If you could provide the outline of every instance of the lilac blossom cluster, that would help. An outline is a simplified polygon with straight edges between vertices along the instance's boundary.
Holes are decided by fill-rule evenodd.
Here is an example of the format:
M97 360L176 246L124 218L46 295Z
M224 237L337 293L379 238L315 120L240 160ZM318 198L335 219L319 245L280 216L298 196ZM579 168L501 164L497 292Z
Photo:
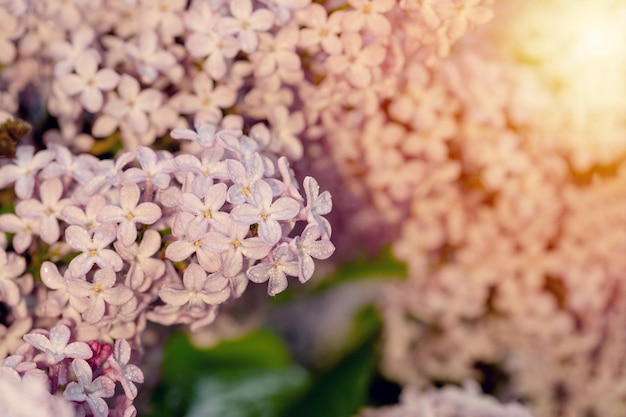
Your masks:
M272 296L286 289L289 275L305 283L314 274L314 259L327 259L333 252L330 223L323 217L333 208L330 193L320 191L316 180L309 176L303 180L303 196L286 159L264 151L264 145L235 129L217 129L212 125L200 125L197 130L178 129L171 132L172 137L190 143L192 149L175 154L143 147L120 153L115 160L100 159L88 154L75 155L59 144L37 152L29 145L19 146L16 158L0 168L0 189L13 184L17 200L14 213L0 215L0 231L12 234L11 244L0 247L0 300L10 313L11 320L0 327L3 333L2 350L3 364L26 376L32 369L47 370L52 394L63 390L63 397L79 405L86 403L94 416L107 416L107 406L102 398L113 397L116 379L123 385L126 408L131 409L136 390L120 379L130 355L129 339L137 349L141 347L141 335L148 321L165 325L188 324L193 331L213 322L220 304L242 295L249 282L267 283L267 292ZM144 377L133 364L127 378L139 383ZM60 319L68 325L55 324L49 332L45 329ZM31 347L22 346L22 337Z

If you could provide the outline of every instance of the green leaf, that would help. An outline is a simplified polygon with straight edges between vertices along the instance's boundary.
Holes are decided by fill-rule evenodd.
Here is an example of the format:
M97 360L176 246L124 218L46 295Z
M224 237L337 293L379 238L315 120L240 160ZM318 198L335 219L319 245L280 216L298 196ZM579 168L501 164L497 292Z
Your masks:
M375 338L371 337L360 346L348 355L335 367L319 378L311 389L295 404L281 416L286 417L296 416L301 417L351 417L368 402L368 394L371 381L375 371Z
M281 340L268 331L259 330L237 340L224 342L211 349L200 349L192 346L185 334L175 334L167 344L162 366L162 375L161 382L153 394L153 410L147 417L175 416L202 417L206 416L233 417L277 417L296 398L306 389L309 383L309 376L306 370L294 363Z

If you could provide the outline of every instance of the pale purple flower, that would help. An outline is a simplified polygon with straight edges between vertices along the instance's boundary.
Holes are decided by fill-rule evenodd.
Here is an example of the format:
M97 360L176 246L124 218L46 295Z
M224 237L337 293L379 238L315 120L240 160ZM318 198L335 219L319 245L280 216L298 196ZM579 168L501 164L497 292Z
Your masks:
M46 317L58 317L67 304L70 299L71 295L68 290L68 286L71 278L69 273L66 269L64 277L60 274L56 265L49 261L44 261L41 266L40 271L41 280L50 291L48 291L46 301L39 306L39 312Z
M248 269L247 274L249 280L258 283L262 283L268 281L268 294L273 296L281 292L287 288L288 284L287 276L299 276L299 268L298 261L293 253L289 248L288 244L284 243L276 247L272 252L269 261L255 265Z
M346 11L342 21L345 32L356 32L365 27L372 34L379 37L386 37L390 35L391 31L391 24L389 20L384 14L392 9L395 4L396 0L347 0L352 9Z
M86 322L90 323L94 323L102 319L105 313L107 304L116 305L122 305L129 301L133 296L133 291L124 285L116 285L116 272L110 268L104 268L95 272L92 283L86 281L82 279L72 279L68 284L68 292L76 298L72 304L82 315Z
M102 224L98 221L97 216L100 211L106 204L106 200L104 196L97 194L90 198L84 210L78 206L71 204L64 207L59 216L63 221L71 225L77 225L87 229L91 234Z
M0 169L0 189L4 188L11 184L15 183L15 192L18 198L23 199L31 198L34 187L36 174L42 169L51 161L55 158L54 152L47 150L40 151L35 153L35 147L28 145L17 146L16 157L11 164L4 165Z
M95 31L90 26L86 25L71 31L71 42L61 41L54 42L48 46L48 52L57 62L54 69L55 75L58 77L72 72L80 55L85 51L99 58L99 55L96 50L88 47L95 40Z
M322 4L313 3L300 13L300 19L305 27L300 31L299 42L300 47L308 48L319 44L324 52L331 54L336 54L341 52L342 44L339 38L342 29L341 22L343 14L336 12L329 15Z
M70 329L66 326L62 324L58 324L52 328L47 335L43 333L32 332L24 335L24 340L44 353L48 364L56 364L67 358L80 359L90 359L93 353L89 346L83 342L73 342L69 343L71 335Z
M165 257L175 262L182 262L195 253L201 266L208 272L214 272L218 270L221 264L219 256L213 251L209 250L206 244L206 230L188 227L190 220L194 217L187 212L182 214L188 214L191 218L187 220L185 224L181 227L184 231L184 237L173 242L165 248ZM177 216L177 218L183 218L186 216Z
M192 33L186 41L185 45L190 54L194 57L204 59L203 63L203 70L214 79L218 80L224 78L229 69L228 65L230 60L236 56L239 51L239 44L236 38L226 35L221 35L215 32L207 33Z
M251 0L233 0L229 2L229 9L232 17L228 16L222 17L216 22L216 28L219 32L230 35L236 35L241 49L244 53L250 53L256 50L258 45L258 36L257 32L264 32L268 30L273 26L275 18L272 12L264 8L253 10L253 5Z
M33 318L27 315L26 317L17 319L9 326L5 326L4 324L0 324L0 357L6 357L9 353L13 353L17 354L18 350L26 344L24 344L23 335L32 330Z
M187 0L171 0L163 1L141 0L141 12L139 15L139 26L142 28L157 29L161 38L167 43L171 43L175 37L183 33L184 27L182 16L184 10L187 4Z
M259 154L255 153L251 157L244 159L243 163L237 160L231 159L226 161L227 172L234 184L228 189L227 201L233 204L239 204L243 203L250 198L253 185L259 181L263 177L264 171L263 161Z
M272 129L272 135L277 139L270 149L276 152L280 152L288 157L296 160L302 158L304 152L302 143L298 135L303 132L306 126L304 115L301 111L291 111L285 106L281 104L277 104L269 110L268 119Z
M303 283L309 280L313 274L315 267L313 258L323 260L329 258L335 250L334 244L327 239L318 240L322 234L319 226L315 223L309 223L300 236L296 237L291 243L295 249L298 255L299 269L299 280Z
M141 370L135 364L129 364L131 357L131 348L129 344L125 339L116 341L112 355L108 358L107 362L110 367L106 372L106 375L116 381L120 382L127 398L133 400L137 395L138 389L133 382L144 383L144 376Z
M314 178L307 176L302 183L305 191L307 203L306 207L307 219L308 223L315 222L319 226L325 238L330 238L331 234L331 226L327 219L321 216L329 213L332 209L332 197L328 191L324 191L320 195L319 190L319 186L317 182Z
M153 112L161 106L163 99L163 94L158 90L150 88L142 90L138 81L133 77L124 73L121 77L117 90L118 95L107 102L102 110L104 114L99 117L94 124L92 132L94 136L101 137L110 135L122 123L128 126L132 132L140 135L146 133L149 129L150 125L148 114Z
M105 268L109 267L119 272L123 266L123 262L120 256L113 250L106 248L115 240L116 234L115 226L111 225L104 225L97 229L92 238L88 231L80 226L70 225L66 230L65 235L67 243L75 249L82 252L70 262L68 269L73 277L79 277L84 275L96 264L101 268Z
M247 225L258 224L258 235L269 244L276 244L281 238L283 232L279 221L293 220L300 210L300 205L297 201L290 197L281 197L273 202L273 195L271 187L264 181L257 181L252 189L251 196L251 204L242 204L234 207L231 212L231 216L234 221Z
M16 280L26 269L26 263L23 257L19 256L14 253L10 252L7 254L4 249L0 248L0 300L6 303L10 306L15 306L21 301L21 292Z
M175 56L160 44L158 34L153 30L143 30L139 35L135 43L125 43L125 50L128 55L134 62L142 82L148 84L152 84L157 80L159 73L167 75L174 83L179 83L183 75L183 68L179 65Z
M229 214L220 210L223 206L226 200L227 186L223 183L218 183L209 187L206 191L202 200L193 193L183 193L180 198L180 207L183 211L194 214L195 218L189 223L188 227L196 228L201 230L208 231L209 225L218 229L223 229L225 224L229 222Z
M154 203L150 202L139 203L140 196L141 192L138 186L134 184L127 186L123 186L119 192L120 195L119 206L113 205L108 205L102 208L98 214L97 219L103 223L113 223L117 224L117 239L125 246L130 246L137 239L137 224L152 224L161 218L162 214L160 207Z
M51 244L59 240L60 232L58 221L62 209L72 202L68 199L61 199L64 189L61 179L54 178L45 181L40 185L39 192L41 201L34 199L23 200L15 206L16 214L22 217L39 219L38 234L45 243Z
M124 184L138 184L142 182L153 185L159 189L166 189L171 180L170 173L176 169L176 165L171 155L167 152L156 152L150 148L141 145L136 151L136 158L139 162L142 168L131 167L124 172L123 180Z
M215 85L214 81L205 73L199 73L194 77L191 93L183 92L173 98L178 101L181 114L194 114L194 121L196 124L203 123L217 123L222 117L222 109L226 109L235 104L237 97L237 92L232 85Z
M8 232L14 234L12 244L16 253L23 253L31 246L34 231L39 230L39 219L35 218L23 218L10 213L0 215L0 231Z
M372 74L370 68L380 65L384 61L386 54L385 48L380 43L371 43L364 46L362 37L359 33L351 32L343 33L341 37L343 48L343 53L329 56L325 63L326 68L332 73L339 74L345 74L347 80L356 88L363 88L369 86L372 80Z
M300 33L298 29L295 25L290 25L282 28L275 36L269 33L264 33L260 34L260 44L257 52L253 53L251 57L254 64L254 75L260 78L269 76L275 73L279 74L281 79L287 82L292 83L301 79L301 61L299 56L296 52L296 47L298 43Z
M134 160L136 155L135 151L122 152L114 161L108 159L95 161L88 159L83 159L84 164L89 173L83 175L77 179L83 186L84 190L89 196L99 191L104 194L112 186L118 187L122 185L122 181L124 173L124 167ZM80 160L83 155L80 155L79 158Z
M225 277L229 278L238 274L243 269L243 257L251 259L260 259L266 256L271 249L271 245L257 237L245 238L249 231L249 226L231 221L223 233L214 232L210 232L205 235L202 240L202 245L211 251L222 254L223 261L221 270Z
M93 54L84 52L77 57L75 65L75 73L66 74L58 80L61 90L68 95L72 96L80 94L80 102L85 109L93 114L97 112L102 108L104 101L102 91L110 91L116 87L119 81L120 77L114 70L107 68L98 70L98 63Z
M222 303L228 299L230 295L229 280L219 274L208 274L200 265L192 263L188 265L183 275L182 285L178 284L168 284L162 287L159 291L159 296L165 303L175 306L184 306L188 309L192 309L204 310L207 305L217 305Z
M174 159L177 167L177 173L193 173L194 175L191 186L192 190L197 193L205 193L211 185L213 185L214 179L224 179L228 178L225 163L222 161L224 153L224 149L220 146L216 146L211 148L205 148L202 152L200 158L190 154L183 154L179 155Z
M129 248L117 242L113 243L115 248L122 258L128 262L130 266L126 278L126 285L135 290L143 292L147 290L153 281L161 277L165 271L165 264L163 260L155 258L154 255L159 251L161 244L161 236L156 230L148 229L144 234L139 245L133 243Z
M75 375L77 380L69 383L64 392L64 397L75 402L86 402L93 413L94 417L107 417L109 409L107 404L103 398L111 398L114 394L115 388L115 382L106 376L99 376L94 381L92 370L88 363L82 359L76 359L72 362L71 367Z
M19 24L19 20L4 9L0 9L0 22L2 26L0 30L0 64L4 65L8 65L14 62L17 52L14 42L12 40L13 37L18 34Z

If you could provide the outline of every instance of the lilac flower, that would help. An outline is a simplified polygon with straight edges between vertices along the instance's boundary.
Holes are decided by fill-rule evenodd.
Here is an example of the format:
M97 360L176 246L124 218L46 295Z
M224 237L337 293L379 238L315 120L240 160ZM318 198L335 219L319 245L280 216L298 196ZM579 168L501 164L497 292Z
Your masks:
M6 357L9 353L13 353L17 354L17 350L24 345L23 335L32 329L33 321L33 317L27 316L16 320L9 326L6 326L0 323L0 357Z
M42 240L47 243L51 244L59 240L60 232L60 228L58 222L58 218L62 209L70 203L70 199L60 199L64 191L61 180L57 178L53 178L42 183L39 189L41 201L34 199L23 200L16 205L16 214L22 217L38 219L38 232Z
M355 88L363 88L369 86L372 80L372 75L370 68L381 64L385 58L386 54L385 48L381 45L376 43L372 43L364 46L362 37L359 33L351 32L347 32L342 35L341 39L343 46L343 53L329 56L325 64L329 71L336 74L341 74L345 73L347 79Z
M49 261L44 261L41 266L40 271L41 280L47 288L52 290L48 292L46 302L41 305L39 310L41 314L47 317L58 317L69 300L71 296L68 287L71 278L68 271L64 272L66 276L62 276L59 272L57 266L53 263Z
M104 399L114 396L115 382L106 376L100 376L94 379L92 370L88 363L82 359L76 359L72 362L71 367L76 377L77 381L73 381L68 384L64 392L64 397L75 402L86 402L93 413L94 417L108 417L108 406Z
M71 33L71 43L60 40L52 43L49 47L49 53L57 62L54 69L55 75L58 77L72 72L80 55L86 51L98 57L97 52L93 49L87 47L94 41L96 33L91 27L85 25L75 29Z
M185 23L191 33L185 42L185 46L192 57L204 59L202 66L203 70L216 80L223 79L229 69L228 64L232 58L234 58L240 50L238 41L234 37L217 33L215 29L215 23L220 16L214 13L212 7L208 4L200 2L195 2L190 9L186 12L184 17Z
M165 285L159 291L159 296L165 303L175 306L185 306L189 309L195 309L204 310L206 305L214 305L221 304L229 298L230 294L230 289L228 286L228 280L219 274L212 274L208 275L198 264L190 264L184 272L182 286L178 283Z
M188 226L197 229L207 231L210 224L214 228L223 229L225 224L230 221L229 214L220 211L226 200L227 186L223 183L219 183L209 187L202 200L192 193L183 193L180 198L180 208L184 211L194 214L195 218L190 222Z
M209 250L217 253L221 253L223 258L222 271L224 275L228 278L235 276L242 270L243 264L243 257L251 259L260 259L266 256L271 249L271 245L257 237L245 238L249 231L249 226L231 221L223 232L224 234L216 232L210 232L205 235L202 240L203 246Z
M106 375L116 381L120 382L127 398L133 400L137 395L137 388L133 382L144 383L144 376L141 370L135 364L129 364L131 357L131 349L129 344L125 339L115 341L113 353L108 359L107 362L110 367L107 371Z
M82 342L73 342L68 344L71 336L70 328L62 324L58 324L49 331L47 336L42 333L32 332L24 335L24 340L28 343L41 351L46 355L47 364L55 364L60 362L66 358L83 359L88 359L94 354L86 343Z
M243 203L250 198L252 186L262 178L264 172L263 161L258 153L254 153L251 157L245 159L243 164L239 161L231 159L227 160L226 163L228 173L234 184L229 188L228 193L227 201L233 204L239 204Z
M299 280L303 283L309 280L313 274L315 266L312 258L323 260L329 258L335 250L334 245L327 239L318 240L321 236L321 231L319 226L314 223L309 223L300 236L296 237L292 243L298 255L299 269Z
M234 0L229 3L230 10L232 17L225 16L220 18L216 23L216 29L221 33L232 35L237 35L240 47L243 52L248 53L255 51L258 45L258 37L257 32L265 32L273 26L274 22L274 16L272 12L266 9L258 9L253 11L253 5L251 0Z
M129 127L132 132L140 135L146 133L149 129L149 119L147 114L152 112L159 108L163 100L162 93L155 89L149 89L141 90L139 83L135 78L124 73L121 77L117 90L119 95L107 102L103 109L103 115L98 118L94 124L92 132L94 136L101 137L111 135L120 124L124 124Z
M165 256L169 259L175 262L180 262L185 260L195 253L201 266L208 272L214 272L218 270L221 264L219 256L206 245L206 231L188 226L191 219L188 219L181 228L185 230L184 237L173 242L165 249ZM177 218L182 218L185 216L177 216Z
M21 296L21 292L17 284L16 279L26 270L26 263L24 258L15 254L10 252L7 254L4 249L0 248L0 300L6 303L10 306L16 306L20 302Z
M191 183L193 192L205 193L213 183L215 179L219 178L224 179L228 178L225 165L223 161L224 149L220 146L216 146L212 148L208 148L203 150L200 158L190 154L182 154L175 157L175 162L179 172L186 173L193 173L194 177Z
M125 49L127 54L134 62L136 66L142 82L149 84L154 83L157 79L159 73L165 74L175 83L179 82L183 75L183 68L179 65L175 56L160 45L158 34L152 30L143 30L139 35L136 43L127 43Z
M108 188L113 186L121 188L124 171L124 167L133 161L136 155L136 151L124 152L118 155L115 161L107 160L97 160L83 159L85 167L91 172L76 179L81 183L86 194L93 195L96 191L107 192Z
M271 187L264 181L257 181L252 190L251 198L252 204L244 204L234 207L231 213L232 219L237 222L248 225L258 224L258 235L269 244L274 244L278 242L282 236L282 228L278 221L293 220L300 210L300 205L297 201L290 197L281 197L272 203L273 198Z
M298 29L295 25L290 25L282 28L276 35L265 33L260 34L260 45L258 51L253 54L251 58L255 64L254 69L255 76L262 78L278 73L282 79L289 83L294 83L301 80L302 76L300 58L296 52L296 48L300 35Z
M23 218L10 213L0 215L0 231L2 231L14 234L12 242L13 248L17 253L23 253L31 246L34 231L39 229L39 219L35 218Z
M69 271L73 277L79 277L86 274L96 263L101 268L105 268L109 267L116 271L120 271L123 266L123 262L120 256L114 250L106 249L115 239L116 233L114 225L105 225L97 229L92 238L88 231L80 226L70 225L66 230L65 235L67 243L75 249L82 252L70 262L68 267Z
M75 205L71 204L64 207L60 214L61 219L68 224L80 226L92 233L102 224L97 220L97 216L100 211L106 204L106 200L103 196L98 194L90 198L84 210Z
M152 256L159 251L161 244L161 237L158 232L152 229L147 229L139 245L135 244L127 247L117 242L114 243L115 248L122 258L127 261L130 265L125 284L132 289L142 292L147 290L153 281L161 277L165 271L165 263L161 259L157 259Z
M376 36L383 37L389 36L391 32L391 22L383 15L394 7L395 0L347 0L353 10L347 11L342 21L344 28L346 32L358 32L361 28L366 27L370 32Z
M15 191L18 198L23 199L31 198L35 183L35 177L38 172L54 159L55 155L52 151L46 150L35 153L34 147L29 145L18 146L16 153L16 157L11 164L6 165L0 168L0 190L15 182Z
M272 252L270 261L261 263L253 266L247 271L247 275L250 280L257 283L262 283L269 280L268 289L268 294L273 296L281 292L287 288L288 284L287 275L292 276L299 276L299 268L297 259L286 243L277 246Z
M305 28L301 29L301 33L299 37L299 45L305 48L309 48L319 44L324 51L329 54L336 54L341 52L342 45L339 36L341 29L341 22L343 14L336 12L329 15L322 4L312 3L304 10L299 15L302 22Z
M98 63L93 54L84 52L76 58L75 73L68 74L59 79L59 85L62 91L71 96L80 94L80 102L86 110L92 113L98 112L102 107L104 101L102 91L110 91L115 88L119 81L120 76L112 69L106 68L98 70Z
M331 226L327 219L321 216L329 213L332 209L332 198L329 192L325 191L320 194L319 191L319 186L317 182L314 178L307 176L303 181L307 202L306 208L307 216L307 220L309 223L314 222L319 226L325 238L330 238L331 234Z
M116 273L110 268L105 268L98 270L94 275L93 284L81 279L72 278L68 284L68 292L76 298L73 304L82 315L85 321L89 323L94 323L102 319L104 316L107 304L116 305L122 305L129 301L133 296L133 291L129 288L123 285L116 285Z
M154 203L150 202L139 203L140 195L140 190L138 186L133 184L129 186L123 186L120 190L120 206L108 205L102 208L98 214L97 218L100 222L107 223L114 223L118 224L117 231L117 239L125 246L129 246L137 239L137 224L152 224L161 218L162 213L160 207Z
M305 125L305 120L302 112L291 112L283 105L278 104L272 107L269 112L268 117L272 127L273 136L279 139L278 141L280 148L276 150L293 159L300 159L303 154L303 145L298 135L304 131Z
M172 157L169 153L163 152L158 154L148 147L142 146L136 150L136 157L142 168L137 168L133 167L126 170L123 178L124 184L138 184L142 182L153 185L159 189L166 189L171 180L170 173L177 169Z
M217 123L222 117L222 110L234 105L237 98L237 92L231 85L215 85L212 79L206 73L200 73L193 79L193 93L188 93L184 92L177 95L174 99L179 102L180 112L184 114L194 114L194 121L196 124L201 123Z

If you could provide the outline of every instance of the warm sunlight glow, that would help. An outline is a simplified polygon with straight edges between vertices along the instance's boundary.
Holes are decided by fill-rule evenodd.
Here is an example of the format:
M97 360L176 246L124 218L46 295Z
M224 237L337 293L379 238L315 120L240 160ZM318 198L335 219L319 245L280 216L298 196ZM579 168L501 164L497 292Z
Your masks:
M553 127L560 132L566 131L570 144L584 152L578 152L583 159L593 158L604 164L617 154L626 154L626 0L546 0L532 2L522 1L509 3L501 12L507 15L496 29L501 50L510 56L522 69L533 73L535 78L540 84L539 89L549 93L549 99L537 98L537 103L542 103L543 107L537 109L549 123L558 120ZM581 159L580 164L587 165L595 161Z

